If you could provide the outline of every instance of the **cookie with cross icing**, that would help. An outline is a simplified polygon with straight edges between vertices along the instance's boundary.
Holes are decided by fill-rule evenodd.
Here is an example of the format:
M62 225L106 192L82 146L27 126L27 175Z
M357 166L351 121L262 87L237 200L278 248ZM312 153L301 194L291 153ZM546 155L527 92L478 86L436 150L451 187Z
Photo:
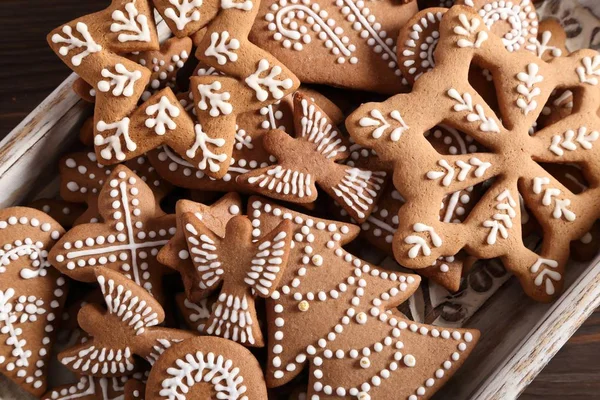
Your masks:
M156 205L156 200L150 187L138 176L125 166L119 164L106 178L98 197L98 206L101 219L98 223L81 224L70 230L51 251L50 258L59 270L77 280L91 282L96 279L94 271L97 267L117 270L154 295L162 299L162 266L156 259L159 250L175 233L175 215L165 215Z
M187 245L183 218L184 214L191 213L209 229L215 234L221 237L225 236L225 228L228 221L232 218L242 213L242 203L238 193L228 193L211 206L187 200L179 200L176 206L176 231L172 238L162 247L157 256L158 261L168 267L178 271L182 278L187 298L193 302L199 302L209 294L206 290L200 287L200 282Z
M247 173L239 177L238 181L250 190L273 198L301 204L313 202L318 197L316 183L355 220L364 221L370 214L385 185L386 171L372 171L339 164L349 157L348 149L350 145L347 139L341 134L323 111L309 98L297 92L294 96L294 110L295 138L291 137L284 132L276 130L268 132L263 139L264 146L277 160L277 164Z
M253 242L253 226L246 216L236 216L228 220L223 237L215 234L192 213L184 213L181 221L191 260L195 268L200 289L213 292L222 282L222 287L204 328L204 334L219 336L252 347L263 347L264 342L255 309L254 296L267 298L275 291L284 272L290 250L291 236L290 223L285 221L269 231L257 242Z
M390 1L366 2L351 0L341 0L328 2L319 0L262 0L255 24L251 32L251 40L280 59L305 83L317 83L353 89L373 91L385 93L396 93L407 90L407 82L403 77L398 68L395 48L398 31L418 10L416 1Z
M267 392L261 367L250 351L237 343L217 337L202 336L193 338L177 344L166 350L153 367L147 382L145 395L148 399L181 400L188 398L199 399L219 398L240 399L267 399Z
M576 163L591 176L597 176L599 163L594 157L598 149L597 92L600 58L593 50L582 50L547 62L529 50L508 51L502 39L490 31L479 15L470 8L455 6L442 16L435 68L419 78L411 93L395 96L384 102L364 104L345 121L349 133L361 146L374 149L380 157L394 163L394 185L407 201L398 214L400 225L393 242L394 254L400 264L413 268L424 268L441 256L453 255L462 250L478 258L501 258L506 268L518 276L526 293L536 300L549 301L561 292L570 242L584 236L598 217L598 189L595 183L583 193L575 194L538 164ZM427 128L442 121L471 136L489 151L471 154L442 156L427 144L423 135ZM491 185L462 224L448 224L439 222L437 204L446 194L491 181ZM536 131L531 136L531 129L554 90L573 87L580 105L566 118ZM490 68L497 91L499 115L464 78L473 59L480 59ZM523 243L521 231L521 200L543 229L543 240L540 252L530 251ZM370 122L373 112L381 114L391 123L389 129L376 134ZM390 119L392 114L401 115L405 126L401 138L390 134L399 125Z
M75 373L99 377L114 377L130 375L135 371L138 362L133 355L143 358L152 365L160 356L167 349L173 344L194 336L191 332L156 326L163 322L165 314L159 303L145 290L119 273L106 268L94 269L94 275L103 293L106 309L99 304L86 304L78 314L78 323L92 338L82 344L73 347L60 353L58 357L60 361Z
M64 233L63 228L54 220L44 213L33 208L13 207L0 210L0 372L33 395L40 396L45 392L51 353L66 297L67 283L64 277L54 268L48 254L49 250Z
M68 154L62 158L59 164L59 169L61 177L60 193L62 198L72 203L86 203L88 207L86 211L75 220L75 224L99 221L98 197L101 189L112 172L114 167L100 164L94 152L87 151ZM153 192L158 206L160 202L172 189L172 185L161 178L149 162L146 156L140 156L124 164L131 169L145 182L149 185Z

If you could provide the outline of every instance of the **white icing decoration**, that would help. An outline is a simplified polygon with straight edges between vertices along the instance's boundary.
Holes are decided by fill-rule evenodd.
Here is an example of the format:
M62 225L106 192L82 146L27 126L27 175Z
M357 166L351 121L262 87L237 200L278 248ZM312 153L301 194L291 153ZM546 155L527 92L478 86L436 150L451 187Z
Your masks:
M506 239L509 237L508 230L513 227L512 219L516 217L515 207L518 205L511 195L510 190L506 189L496 197L497 203L495 207L498 212L493 215L491 220L487 220L483 222L483 226L491 229L487 237L487 244L492 245L496 244L498 232L502 238Z
M493 132L497 133L500 132L499 126L493 117L485 117L484 108L479 104L473 105L472 97L469 93L465 93L461 96L459 92L456 89L452 88L447 91L448 96L457 101L459 103L454 105L453 110L457 112L468 111L469 113L466 118L470 122L481 122L478 129L484 132Z
M136 81L142 78L142 72L137 70L129 71L122 63L117 63L114 68L115 69L115 73L104 67L101 72L102 77L111 79L107 80L101 80L97 83L97 87L100 92L108 92L113 85L112 96L120 96L131 97L134 93L135 85Z
M221 168L219 164L223 162L227 159L227 154L217 154L211 151L208 147L209 144L219 148L225 145L225 139L219 138L211 138L204 132L200 124L196 124L194 128L195 132L195 141L191 148L186 151L186 155L191 158L196 157L196 154L199 148L202 153L202 158L198 164L198 169L204 170L208 167L213 172L218 172Z
M245 0L241 2L238 2L234 0L221 0L221 8L224 9L236 9L245 11L249 11L253 9L253 4L251 0Z
M121 349L119 348L116 352L113 348L99 347L92 345L78 351L76 355L63 357L60 362L85 375L89 370L93 374L100 372L101 374L116 373L124 374L134 369L133 356L130 348Z
M67 25L63 26L62 31L66 36L65 38L59 34L54 34L51 39L53 43L65 43L66 45L59 48L59 54L66 57L70 51L74 49L84 49L83 51L71 57L71 63L75 66L79 66L84 58L93 53L101 51L102 47L95 42L89 32L86 24L82 22L78 22L76 25L76 31L81 34L81 39L74 36L73 32L71 27Z
M235 148L239 151L243 150L244 148L253 149L254 147L253 143L252 142L252 136L249 135L245 130L241 129L238 128L235 133Z
M427 37L421 37L429 26L439 25L444 13L440 12L435 13L427 12L425 16L423 17L412 26L408 38L404 44L407 48L402 51L402 57L411 57L403 62L404 66L408 68L408 73L414 76L415 81L426 71L432 69L435 65L435 61L433 56L439 40L439 29L434 29ZM415 65L420 61L420 65Z
M273 289L273 282L278 277L281 270L282 259L280 257L284 254L284 250L277 250L285 247L285 239L288 235L283 231L277 234L271 241L266 241L260 244L258 248L258 252L252 260L252 266L250 271L246 275L244 282L258 292L267 297Z
M185 400L190 388L196 384L205 383L211 383L216 394L217 398L231 400L248 400L247 396L242 395L248 390L243 384L244 378L240 374L240 369L236 367L234 361L226 359L221 355L215 354L211 352L207 354L198 351L186 355L185 359L178 359L173 362L173 366L169 367L166 372L169 377L165 379L160 383L162 388L159 393L160 397L172 400Z
M538 75L539 69L538 65L534 63L527 64L527 72L520 72L517 74L517 78L521 83L517 87L517 92L524 97L519 97L517 101L517 105L523 112L526 116L537 108L538 104L534 97L539 96L541 92L540 88L534 86L543 81L543 76Z
M268 71L270 66L268 60L262 58L259 63L256 71L245 79L246 84L255 91L257 99L262 102L267 100L270 94L275 99L281 99L285 94L283 90L289 90L293 85L293 80L289 78L283 79L278 79L283 69L278 65L273 66L265 77L261 77L261 73Z
M95 378L90 376L82 376L77 383L75 383L71 386L50 392L49 399L56 400L72 400L92 397L104 400L123 400L124 384L128 377L112 378L107 378L103 377L99 378ZM109 394L109 389L112 389L113 397ZM109 386L109 379L111 384Z
M196 322L200 320L207 320L210 316L212 311L208 304L208 299L205 298L200 300L197 304L190 301L186 298L184 301L184 307L189 310L188 317L191 322ZM205 323L201 323L197 325L197 331L200 333L204 333Z
M16 240L13 244L9 243L5 243L0 251L0 274L4 273L9 265L20 257L28 256L32 268L23 267L20 271L21 278L26 279L31 279L40 276L46 276L47 272L47 268L51 265L47 260L48 252L44 248L44 244L39 241L34 243L29 237L22 240Z
M486 170L491 167L491 163L482 161L475 157L468 159L468 163L461 160L455 161L459 171L457 175L455 168L450 165L445 159L440 159L437 164L445 170L443 171L437 171L433 170L428 172L426 175L429 180L436 180L443 178L441 181L442 185L447 187L451 185L456 174L456 180L462 182L466 180L472 167L477 167L473 172L474 178L480 178L484 176Z
M165 9L164 13L165 17L171 19L175 24L178 30L182 30L185 29L186 25L191 22L199 21L201 16L200 12L197 8L201 7L203 3L203 0L169 0L169 3L175 7L175 8L170 7Z
M206 235L198 235L198 233L192 224L189 223L183 228L194 236L189 236L187 240L189 250L192 256L198 272L202 275L198 284L201 289L208 289L217 284L223 275L224 271L216 253L217 248L215 242Z
M424 256L431 256L431 249L428 244L428 243L423 237L416 235L411 235L406 237L404 241L406 244L410 244L415 245L409 250L408 254L409 258L414 259L419 255L419 252L422 252ZM443 242L440 236L435 232L434 228L424 224L420 223L413 224L413 231L416 233L420 233L425 232L429 233L433 246L437 248L441 247Z
M233 106L228 102L231 96L229 92L216 93L223 87L219 81L213 81L210 85L206 84L198 84L198 91L201 98L198 104L199 109L205 111L210 107L209 115L212 117L217 117L221 115L230 115L233 111Z
M136 178L121 171L118 178L112 178L108 183L112 189L110 195L114 199L111 205L113 210L112 219L104 222L112 224L119 233L73 242L66 242L62 244L66 251L65 258L68 262L66 267L71 270L88 266L101 266L110 263L117 263L136 284L151 292L152 286L149 280L151 276L148 270L148 264L144 259L148 252L161 247L165 245L173 233L175 227L153 231L143 228L139 219L141 212L137 206L140 200L137 196L141 193L136 186L132 186L128 189L127 181L131 186L136 182ZM63 256L58 254L57 259Z
M119 121L108 124L103 121L98 121L96 128L98 132L102 132L115 130L114 134L104 137L98 133L94 138L94 142L95 146L109 145L100 151L100 155L105 159L109 160L112 159L113 152L117 160L122 161L126 159L126 154L122 151L121 142L121 136L124 139L127 150L131 151L135 151L137 147L136 143L132 141L129 135L129 127L130 119L126 117Z
M321 16L320 4L307 1L302 4L290 4L285 0L272 4L270 12L265 15L265 20L269 23L267 27L270 31L274 31L273 40L281 41L284 48L291 48L297 51L302 51L305 45L309 44L313 41L308 29L309 25L314 32L318 32L318 38L324 41L326 46L331 49L331 53L336 56L337 63L344 63L348 57L351 64L356 64L359 60L353 54L356 50L356 46L350 43L349 38L343 34L343 29L336 25L336 21L331 18L325 20ZM293 13L294 18L290 18L290 13ZM305 22L307 26L300 23L300 21Z
M297 195L300 199L306 196L312 196L312 178L310 173L299 172L291 169L287 169L278 165L270 168L260 175L248 178L248 184L256 184L260 187L266 187L270 190L273 190L278 193Z
M175 339L157 338L153 346L151 351L145 358L151 366L159 359L161 355L175 343L179 343L183 341L183 339Z
M208 57L215 57L219 65L225 65L227 61L234 62L238 60L238 55L232 50L236 50L240 48L240 42L234 38L230 38L229 32L225 31L221 32L213 32L210 37L211 41L204 54ZM234 4L240 4L239 2Z
M541 272L536 276L534 282L536 286L540 286L545 282L545 290L548 295L552 295L555 293L555 289L553 281L559 282L563 279L559 272L552 270L558 267L558 262L554 260L542 258L538 258L538 259L530 268L530 272L534 274L538 273L541 268Z
M101 289L109 313L119 317L121 321L129 326L135 331L135 335L139 336L144 333L147 327L158 325L158 315L155 310L144 301L141 301L139 297L133 296L126 286L117 283L111 279L107 279L102 275L98 275L97 281Z
M530 0L520 0L519 2L515 1L500 1L486 2L478 12L487 27L490 28L496 23L500 21L509 24L511 29L501 38L503 43L507 50L511 52L520 49L521 46L525 44L525 39L528 35L537 36L537 18L535 10L530 3Z
M600 76L600 55L596 55L592 57L584 57L581 61L582 66L577 67L576 71L581 82L595 86L598 85L598 76Z
M162 96L158 102L147 107L145 111L146 115L155 117L146 119L145 126L151 129L153 128L157 135L163 135L166 133L167 129L172 130L176 129L177 125L173 119L180 115L180 108L170 102L167 96Z
M337 185L332 187L332 189L336 196L340 198L342 202L355 211L357 216L362 219L366 216L365 212L368 211L375 201L385 181L386 172L380 171L372 171L355 168L346 169L346 175Z
M526 49L536 54L539 58L543 58L544 55L548 50L553 57L561 57L562 53L561 49L551 45L549 45L552 35L551 31L544 31L541 36L541 41L538 40L537 37L533 37L529 38L529 43L526 47Z
M328 159L335 158L338 154L346 151L346 147L343 145L343 141L338 131L330 122L329 118L315 107L313 103L309 103L307 99L302 99L301 103L302 107L302 117L300 122L302 127L301 136L316 145L316 151L323 155Z
M480 48L483 43L488 39L488 35L486 31L481 31L477 32L478 29L480 25L480 19L474 18L469 21L465 14L460 14L459 17L460 27L459 25L455 26L453 30L455 34L469 38L469 39L460 38L457 42L457 46L462 48L466 48L470 47L475 48ZM470 39L477 31L474 40Z
M11 356L18 359L15 363L16 367L25 368L29 367L29 360L33 354L31 350L27 350L27 341L23 336L23 329L19 326L28 322L33 322L37 321L38 317L44 315L47 311L44 307L44 301L34 296L21 296L13 298L16 294L14 288L9 288L4 291L0 290L0 333L2 336L6 335L5 345L12 348Z
M562 193L559 189L550 187L545 189L543 187L550 184L550 179L547 177L535 177L533 181L533 192L536 194L540 194L544 192L542 199L542 204L545 206L551 206L554 201L554 208L552 214L553 218L558 219L564 217L567 221L572 222L576 220L576 214L567 208L571 205L571 199L560 199L556 198Z
M372 127L374 128L371 134L372 138L378 139L391 127L393 122L389 122L378 109L372 109L370 112L368 117L362 117L359 121L359 125L362 127ZM409 129L398 110L394 110L389 113L390 118L399 124L399 126L391 129L390 136L390 141L397 142L405 131Z
M115 22L111 24L110 28L111 32L132 32L130 33L120 33L117 39L121 42L135 41L150 42L151 40L150 30L147 17L144 15L139 13L135 5L136 0L133 0L125 5L125 11L127 12L127 16L120 10L115 10L112 14L112 18Z
M583 126L578 129L576 136L574 130L569 130L564 133L563 136L558 135L554 135L549 149L551 151L557 156L563 156L565 151L574 151L578 149L577 144L584 150L590 150L593 146L593 142L597 141L600 136L599 131L593 131L587 134L587 127Z
M379 307L384 301L388 301L395 296L404 295L411 289L409 285L414 283L414 277L385 271L373 266L345 251L340 244L349 233L349 227L343 224L324 221L301 215L294 216L289 212L270 203L263 204L258 200L251 203L254 229L252 235L257 239L262 236L261 228L261 214L270 215L282 220L292 220L295 224L292 247L299 247L304 255L300 262L304 265L291 280L280 284L280 290L273 292L270 298L275 316L274 322L276 329L269 338L269 346L273 345L272 351L277 354L287 351L284 331L287 327L284 312L284 305L278 300L284 297L293 300L292 310L310 312L310 302L325 302L330 300L334 302L344 293L354 293L347 310L342 313L343 318L329 333L319 337L311 337L306 348L302 348L295 354L291 354L290 362L283 364L280 357L272 357L271 364L274 368L273 375L274 379L283 379L286 373L302 368L303 363L307 361L307 355L315 355L317 350L313 344L317 342L320 348L325 348L328 342L334 342L348 324L367 322L368 318L366 311L357 312L353 306L366 306L369 315L374 317L378 316L383 322L386 314L381 312ZM302 286L307 268L322 268L323 261L328 258L315 252L315 236L318 232L319 236L325 233L330 234L323 237L325 246L322 251L337 257L344 261L339 265L347 270L347 277L330 288L324 288L317 293L307 292ZM371 289L366 280L367 275L371 279L379 278L393 284L389 290L383 292L378 296L374 294L372 303L364 303L365 292ZM363 351L372 350L368 346ZM357 358L361 348L356 352ZM398 326L401 330L407 328Z

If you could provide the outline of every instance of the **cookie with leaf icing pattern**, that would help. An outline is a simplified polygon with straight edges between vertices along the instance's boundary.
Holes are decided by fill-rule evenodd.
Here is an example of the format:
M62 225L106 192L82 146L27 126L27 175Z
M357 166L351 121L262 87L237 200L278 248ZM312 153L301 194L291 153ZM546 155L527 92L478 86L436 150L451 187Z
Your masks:
M152 79L152 72L146 67L117 54L154 50L158 50L158 42L148 0L113 0L111 6L102 11L76 19L52 31L47 37L50 47L68 66L96 90L96 101L94 117L94 145L99 161L104 164L113 164L134 158L162 145L168 145L181 157L214 178L220 178L227 172L233 147L237 115L269 105L295 90L299 84L297 78L272 56L249 42L247 36L258 9L249 0L247 8L221 7L216 4L192 4L155 2L157 9L168 23L178 20L172 28L180 37L181 32L175 27L189 22L187 15L191 13L199 18L201 7L204 18L200 25L195 24L189 34L206 27L206 33L197 43L196 56L207 64L218 68L229 76L193 77L190 84L196 100L196 120L192 120L178 102L171 88L167 87L148 97L143 94ZM180 10L177 16L172 5Z
M64 233L64 229L54 220L42 212L32 208L20 207L13 207L0 210L0 372L28 392L36 396L41 396L46 390L49 363L56 333L60 322L68 285L66 279L54 268L48 254L49 250Z
M119 165L107 176L98 196L98 207L101 218L98 222L78 225L70 230L51 251L50 258L58 269L74 279L83 281L92 282L96 279L95 272L96 268L112 269L120 272L154 295L162 299L162 283L163 267L156 259L159 250L175 233L175 215L166 215L157 207L155 197L149 186L138 176L125 166Z
M216 337L203 336L194 338L175 344L163 353L152 369L146 385L146 398L157 400L162 399L166 400L207 399L211 398L259 400L267 399L267 392L261 367L250 351L235 342Z
M385 0L374 2L367 2L351 0L324 1L318 0L263 0L260 5L260 9L250 35L251 40L274 55L283 62L305 83L316 83L354 89L388 93L398 93L407 89L407 83L398 68L395 50L398 31L418 10L416 1L395 1Z
M145 290L119 273L106 268L94 269L95 278L103 293L106 309L99 304L86 304L78 314L79 325L91 336L90 340L62 352L57 356L60 361L75 373L97 377L115 377L131 375L136 369L136 365L140 362L133 355L143 358L152 365L160 356L167 349L173 344L194 336L191 332L168 328L157 327L164 321L165 313L159 303Z
M62 198L70 202L87 204L88 209L73 222L77 224L99 221L98 198L101 189L106 182L115 167L103 165L99 163L95 153L90 151L66 154L59 162L59 170L61 177L60 193ZM128 167L150 186L155 197L157 204L172 190L172 185L161 178L149 162L145 155L124 163Z

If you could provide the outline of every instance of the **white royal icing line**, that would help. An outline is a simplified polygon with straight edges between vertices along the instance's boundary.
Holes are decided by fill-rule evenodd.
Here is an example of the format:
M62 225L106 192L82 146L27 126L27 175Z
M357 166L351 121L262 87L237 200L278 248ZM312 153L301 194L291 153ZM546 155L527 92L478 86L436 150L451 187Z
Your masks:
M553 295L555 291L554 281L559 282L563 279L560 273L553 270L558 267L558 262L554 260L542 258L538 258L538 259L530 268L530 272L534 274L539 273L535 278L534 282L536 286L541 286L545 282L545 290L548 295Z
M58 33L53 35L51 39L53 43L65 43L66 45L59 48L59 54L66 57L72 49L84 49L83 51L71 57L71 63L75 66L79 66L84 58L93 53L101 51L103 47L96 43L89 32L88 27L85 23L79 21L76 25L76 30L81 36L81 38L76 38L71 27L67 25L63 26L62 31L66 36L62 36Z
M234 51L240 49L240 41L230 36L229 32L224 31L222 32L213 32L210 37L211 41L204 54L208 57L215 57L219 65L225 65L227 61L234 62L238 60L238 56Z
M543 81L543 76L538 74L539 70L538 64L533 63L527 64L527 72L519 72L517 75L517 79L521 82L517 87L517 92L524 97L517 98L517 105L523 112L526 116L537 108L538 104L534 98L540 95L541 91L539 87L536 87L537 84Z
M169 2L173 7L166 8L164 12L165 17L171 19L175 24L178 30L183 30L188 23L198 21L200 20L201 14L199 8L203 5L203 0L169 0Z
M293 85L293 80L289 78L281 79L277 78L282 74L282 68L278 65L271 67L267 59L261 59L257 67L257 70L246 78L245 79L246 84L255 91L256 97L260 102L265 101L269 98L269 94L276 100L283 98L284 94L284 90L290 89ZM269 71L266 76L260 76L265 72Z
M423 237L416 235L410 235L405 238L404 243L413 245L408 252L408 257L412 259L417 258L420 252L425 256L431 256L431 249L428 242ZM416 233L421 233L425 232L429 234L432 245L437 248L441 247L443 243L442 239L435 231L433 227L420 223L413 224L413 231Z
M571 199L559 199L558 196L562 194L560 189L550 187L545 189L543 187L550 184L550 179L547 177L535 177L533 181L533 192L536 194L540 194L544 193L542 199L542 204L545 206L549 206L551 207L554 202L554 208L552 212L552 218L559 219L564 217L566 221L571 222L575 221L576 217L576 214L567 208L571 205Z
M516 216L515 208L517 204L513 198L509 190L505 188L496 198L497 202L495 208L498 212L492 215L492 219L483 222L483 226L490 229L487 238L487 244L491 245L495 245L499 233L502 238L506 239L509 237L508 230L512 228L513 224L512 221Z
M135 41L150 42L151 40L150 30L147 17L144 15L140 14L135 5L136 0L132 0L131 2L126 4L125 9L127 16L120 10L115 10L110 17L114 20L110 27L111 32L127 32L118 34L118 40L121 42Z
M582 150L591 150L594 142L600 137L600 133L597 131L593 131L588 134L587 131L588 131L587 127L583 126L577 130L577 136L573 130L569 130L564 133L563 136L557 135L553 136L549 150L553 152L556 156L560 157L564 155L565 151L576 151L579 145Z

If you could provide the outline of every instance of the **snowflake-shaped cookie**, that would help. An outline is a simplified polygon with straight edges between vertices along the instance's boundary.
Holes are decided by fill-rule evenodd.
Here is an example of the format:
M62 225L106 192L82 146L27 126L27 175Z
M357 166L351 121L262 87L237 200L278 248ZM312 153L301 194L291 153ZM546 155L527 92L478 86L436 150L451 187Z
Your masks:
M416 268L428 266L440 256L452 256L462 249L479 258L501 257L507 269L518 276L526 292L536 300L547 301L561 291L570 242L583 236L600 214L598 177L600 165L597 160L600 122L596 114L599 100L600 56L594 51L584 50L546 62L529 51L507 52L501 39L490 32L477 14L465 7L454 7L445 14L440 25L440 38L435 54L436 66L418 79L411 94L397 95L382 103L369 103L362 106L347 119L347 128L357 143L375 150L380 157L394 163L394 184L408 203L399 210L400 225L393 242L395 257L401 264ZM422 135L430 127L442 121L471 136L490 151L464 155L439 155ZM438 221L439 203L446 194L493 179L491 186L462 224L448 224ZM554 88L575 87L577 107L571 115L530 135L530 131ZM500 117L468 83L467 76L470 64L476 58L490 68L498 94ZM576 196L537 163L579 163L591 183L590 189ZM522 242L520 197L544 230L544 242L539 255L527 249ZM404 120L402 136L392 134L399 124L392 121L389 129L377 133L367 121L374 111L387 117L400 114Z

